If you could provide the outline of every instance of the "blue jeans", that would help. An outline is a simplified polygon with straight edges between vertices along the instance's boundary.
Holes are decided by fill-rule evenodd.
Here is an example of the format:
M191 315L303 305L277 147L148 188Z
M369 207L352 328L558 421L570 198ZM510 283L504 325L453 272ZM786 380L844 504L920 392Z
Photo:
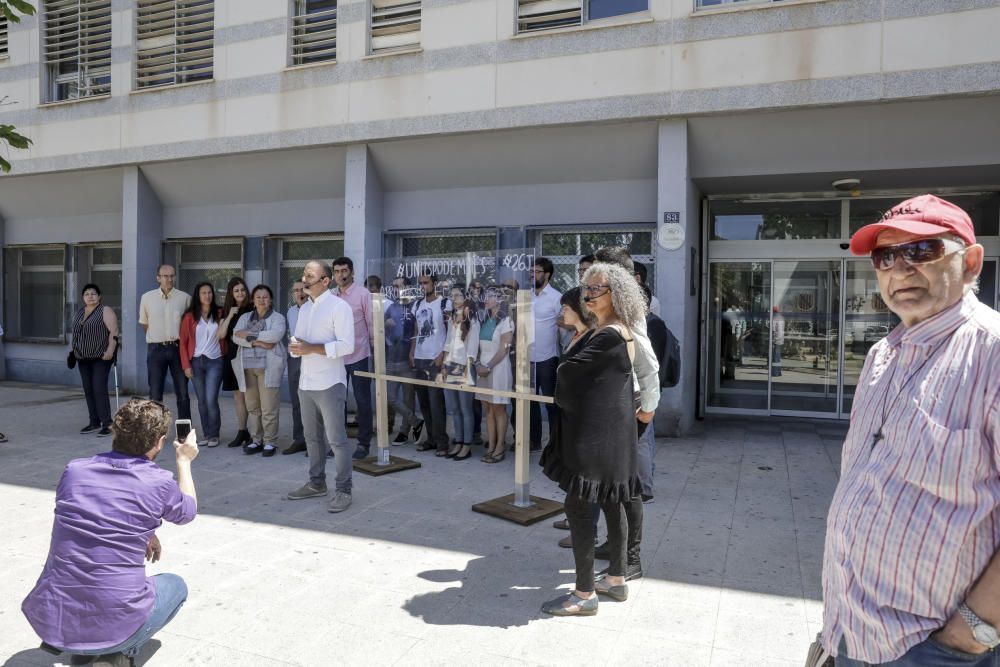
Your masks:
M352 471L354 447L349 444L344 420L347 388L344 384L338 383L329 388L321 390L298 390L309 463L309 471L310 483L316 488L326 488L326 443L330 444L335 454L336 490L350 494L352 490Z
M474 415L473 411L474 393L452 390L445 390L444 395L447 408L452 414L453 435L455 442L460 442L466 444L472 444L474 425Z
M108 389L108 378L112 362L98 358L96 359L78 359L78 366L85 395L89 416L89 425L107 427L111 425L110 403Z
M369 358L367 358L345 366L349 380L352 386L357 408L358 434L358 444L364 447L370 447L372 436L373 407L371 395L371 378L356 376L354 371L369 371Z
M203 433L204 438L219 438L221 424L221 414L219 404L219 394L222 383L224 366L226 360L222 357L215 359L202 356L192 358L191 364L194 375L192 381L197 399Z
M550 359L531 363L531 369L534 379L535 392L545 396L554 396L558 363L558 356ZM534 449L541 445L541 411L539 403L532 401L530 405L530 444ZM557 406L553 403L545 405L550 432L558 410Z
M647 426L643 435L638 438L637 459L638 476L642 487L642 494L649 496L655 495L653 477L655 470L655 463L656 445L653 424L651 421Z
M901 657L886 663L867 663L847 657L845 640L841 640L835 660L836 667L948 667L961 665L968 667L1000 667L1000 651L988 651L979 655L970 654L943 646L930 637L924 641L914 646Z
M188 593L187 587L183 579L177 575L166 573L154 576L156 591L154 605L145 623L127 639L115 646L100 649L63 651L79 655L101 655L121 652L133 658L138 655L143 647L151 638L171 621L186 600Z
M147 368L151 399L162 403L166 379L169 372L171 378L176 398L177 410L177 419L191 419L190 404L187 386L187 379L183 372L178 345L163 345L155 343L147 343Z

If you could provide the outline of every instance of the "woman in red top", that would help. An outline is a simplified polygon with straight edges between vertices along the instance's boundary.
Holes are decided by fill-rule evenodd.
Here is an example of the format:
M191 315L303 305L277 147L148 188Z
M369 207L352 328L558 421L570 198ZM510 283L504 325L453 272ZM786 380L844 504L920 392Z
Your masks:
M219 405L219 393L222 383L227 345L225 327L220 327L223 312L217 304L213 284L203 281L195 287L191 305L182 320L180 330L180 348L181 362L185 375L192 380L197 398L202 425L201 433L204 439L197 444L210 447L218 446L221 417Z

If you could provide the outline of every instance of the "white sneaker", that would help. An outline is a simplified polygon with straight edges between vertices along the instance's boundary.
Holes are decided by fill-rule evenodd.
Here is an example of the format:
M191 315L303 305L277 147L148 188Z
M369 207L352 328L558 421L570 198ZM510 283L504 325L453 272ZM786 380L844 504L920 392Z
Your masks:
M204 446L206 446L210 448L219 446L220 442L218 438L208 438Z
M197 441L197 446L202 447L207 446L208 440L209 439L201 439Z

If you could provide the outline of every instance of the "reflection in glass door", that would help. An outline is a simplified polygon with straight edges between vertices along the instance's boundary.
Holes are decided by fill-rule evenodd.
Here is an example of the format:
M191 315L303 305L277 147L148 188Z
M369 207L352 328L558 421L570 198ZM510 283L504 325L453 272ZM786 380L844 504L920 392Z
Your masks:
M770 339L771 282L770 262L736 262L714 263L710 265L708 385L708 406L728 409L766 411L768 406Z
M838 410L839 331L841 288L841 260L831 261L773 261L773 302L771 328L772 353L771 366L771 412L828 413L835 417Z
M843 368L843 400L842 413L845 417L849 415L852 407L855 390L868 351L900 323L898 317L890 311L881 296L875 271L869 259L846 260L845 314Z

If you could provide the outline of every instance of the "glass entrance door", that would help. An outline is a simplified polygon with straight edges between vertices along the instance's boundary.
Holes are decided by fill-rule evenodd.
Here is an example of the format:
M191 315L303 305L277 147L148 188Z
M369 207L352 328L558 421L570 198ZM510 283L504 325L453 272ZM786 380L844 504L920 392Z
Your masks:
M771 396L770 409L772 413L823 413L836 416L838 411L838 385L840 346L841 261L773 261L773 303L771 319Z
M875 271L869 259L845 260L845 299L843 359L843 387L842 416L849 416L857 383L868 351L900 323L898 317L890 311L881 296Z

